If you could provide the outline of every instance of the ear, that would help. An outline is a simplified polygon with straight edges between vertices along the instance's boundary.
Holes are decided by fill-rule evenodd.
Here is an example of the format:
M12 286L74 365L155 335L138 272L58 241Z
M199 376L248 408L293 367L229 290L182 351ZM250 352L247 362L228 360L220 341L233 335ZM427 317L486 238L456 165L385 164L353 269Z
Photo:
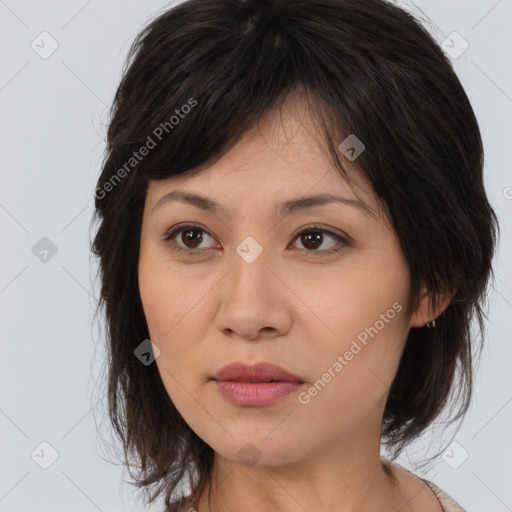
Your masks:
M421 295L419 304L416 310L410 317L410 327L423 327L428 323L436 319L448 306L456 292L456 288L451 292L447 292L443 294L438 298L438 302L436 306L436 310L432 310L430 303L430 295L424 286L421 290Z

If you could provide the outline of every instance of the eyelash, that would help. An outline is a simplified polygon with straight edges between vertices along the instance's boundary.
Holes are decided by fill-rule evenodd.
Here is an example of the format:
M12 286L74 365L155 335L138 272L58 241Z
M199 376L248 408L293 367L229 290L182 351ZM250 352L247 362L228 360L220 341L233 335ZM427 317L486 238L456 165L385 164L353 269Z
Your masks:
M164 241L172 250L194 256L196 256L201 252L208 250L209 249L184 249L171 240L178 234L184 231L191 230L202 231L212 238L214 238L209 232L198 225L186 224L188 225L180 225L173 228L168 232L164 239ZM308 257L317 257L317 253L331 254L340 252L351 245L347 239L329 230L324 229L318 226L314 225L302 230L294 236L293 240L295 240L304 234L312 232L319 232L331 236L341 242L342 247L323 251L305 249Z

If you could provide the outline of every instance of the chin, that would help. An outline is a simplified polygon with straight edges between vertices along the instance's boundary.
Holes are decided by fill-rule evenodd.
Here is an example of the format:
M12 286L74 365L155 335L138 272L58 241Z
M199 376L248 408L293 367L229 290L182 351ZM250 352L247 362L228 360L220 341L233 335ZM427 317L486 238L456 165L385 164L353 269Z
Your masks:
M305 455L298 449L303 446L303 442L297 444L290 439L286 442L282 439L275 438L271 439L265 434L260 435L247 433L243 440L238 439L234 439L227 435L228 445L226 442L209 444L220 456L233 462L239 464L249 467L274 466L279 466L297 462L301 460Z

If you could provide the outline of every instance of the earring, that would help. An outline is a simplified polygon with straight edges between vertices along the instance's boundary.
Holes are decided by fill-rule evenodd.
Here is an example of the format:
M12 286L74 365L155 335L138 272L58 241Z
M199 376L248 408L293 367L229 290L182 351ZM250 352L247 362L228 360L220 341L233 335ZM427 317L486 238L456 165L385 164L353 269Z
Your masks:
M429 322L425 325L429 328L434 328L436 324L436 320L435 319L431 322Z

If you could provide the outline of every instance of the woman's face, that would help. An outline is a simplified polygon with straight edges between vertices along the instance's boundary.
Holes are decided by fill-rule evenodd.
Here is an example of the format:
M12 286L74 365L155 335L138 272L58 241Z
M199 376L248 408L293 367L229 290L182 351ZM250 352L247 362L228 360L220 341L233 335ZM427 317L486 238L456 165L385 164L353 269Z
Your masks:
M188 425L219 454L235 462L276 465L302 460L320 454L362 448L372 432L379 443L384 406L410 326L421 326L430 319L418 313L405 317L411 276L394 231L379 213L375 195L352 173L361 188L357 197L332 166L314 136L313 123L293 108L284 113L285 124L281 124L278 111L272 111L217 163L193 177L150 182L144 207L139 266L139 289L151 339L160 351L156 364L168 394ZM213 377L224 365L236 361L251 364L268 361L299 377L302 384L289 386L292 391L271 403L232 401L223 394ZM326 194L363 202L373 210L373 216L354 204L335 202L285 209L280 204ZM170 191L202 196L219 206L216 210L183 200L162 200ZM239 384L230 389L255 389L263 384ZM177 226L186 227L165 242L166 235ZM289 385L265 385L281 389Z

